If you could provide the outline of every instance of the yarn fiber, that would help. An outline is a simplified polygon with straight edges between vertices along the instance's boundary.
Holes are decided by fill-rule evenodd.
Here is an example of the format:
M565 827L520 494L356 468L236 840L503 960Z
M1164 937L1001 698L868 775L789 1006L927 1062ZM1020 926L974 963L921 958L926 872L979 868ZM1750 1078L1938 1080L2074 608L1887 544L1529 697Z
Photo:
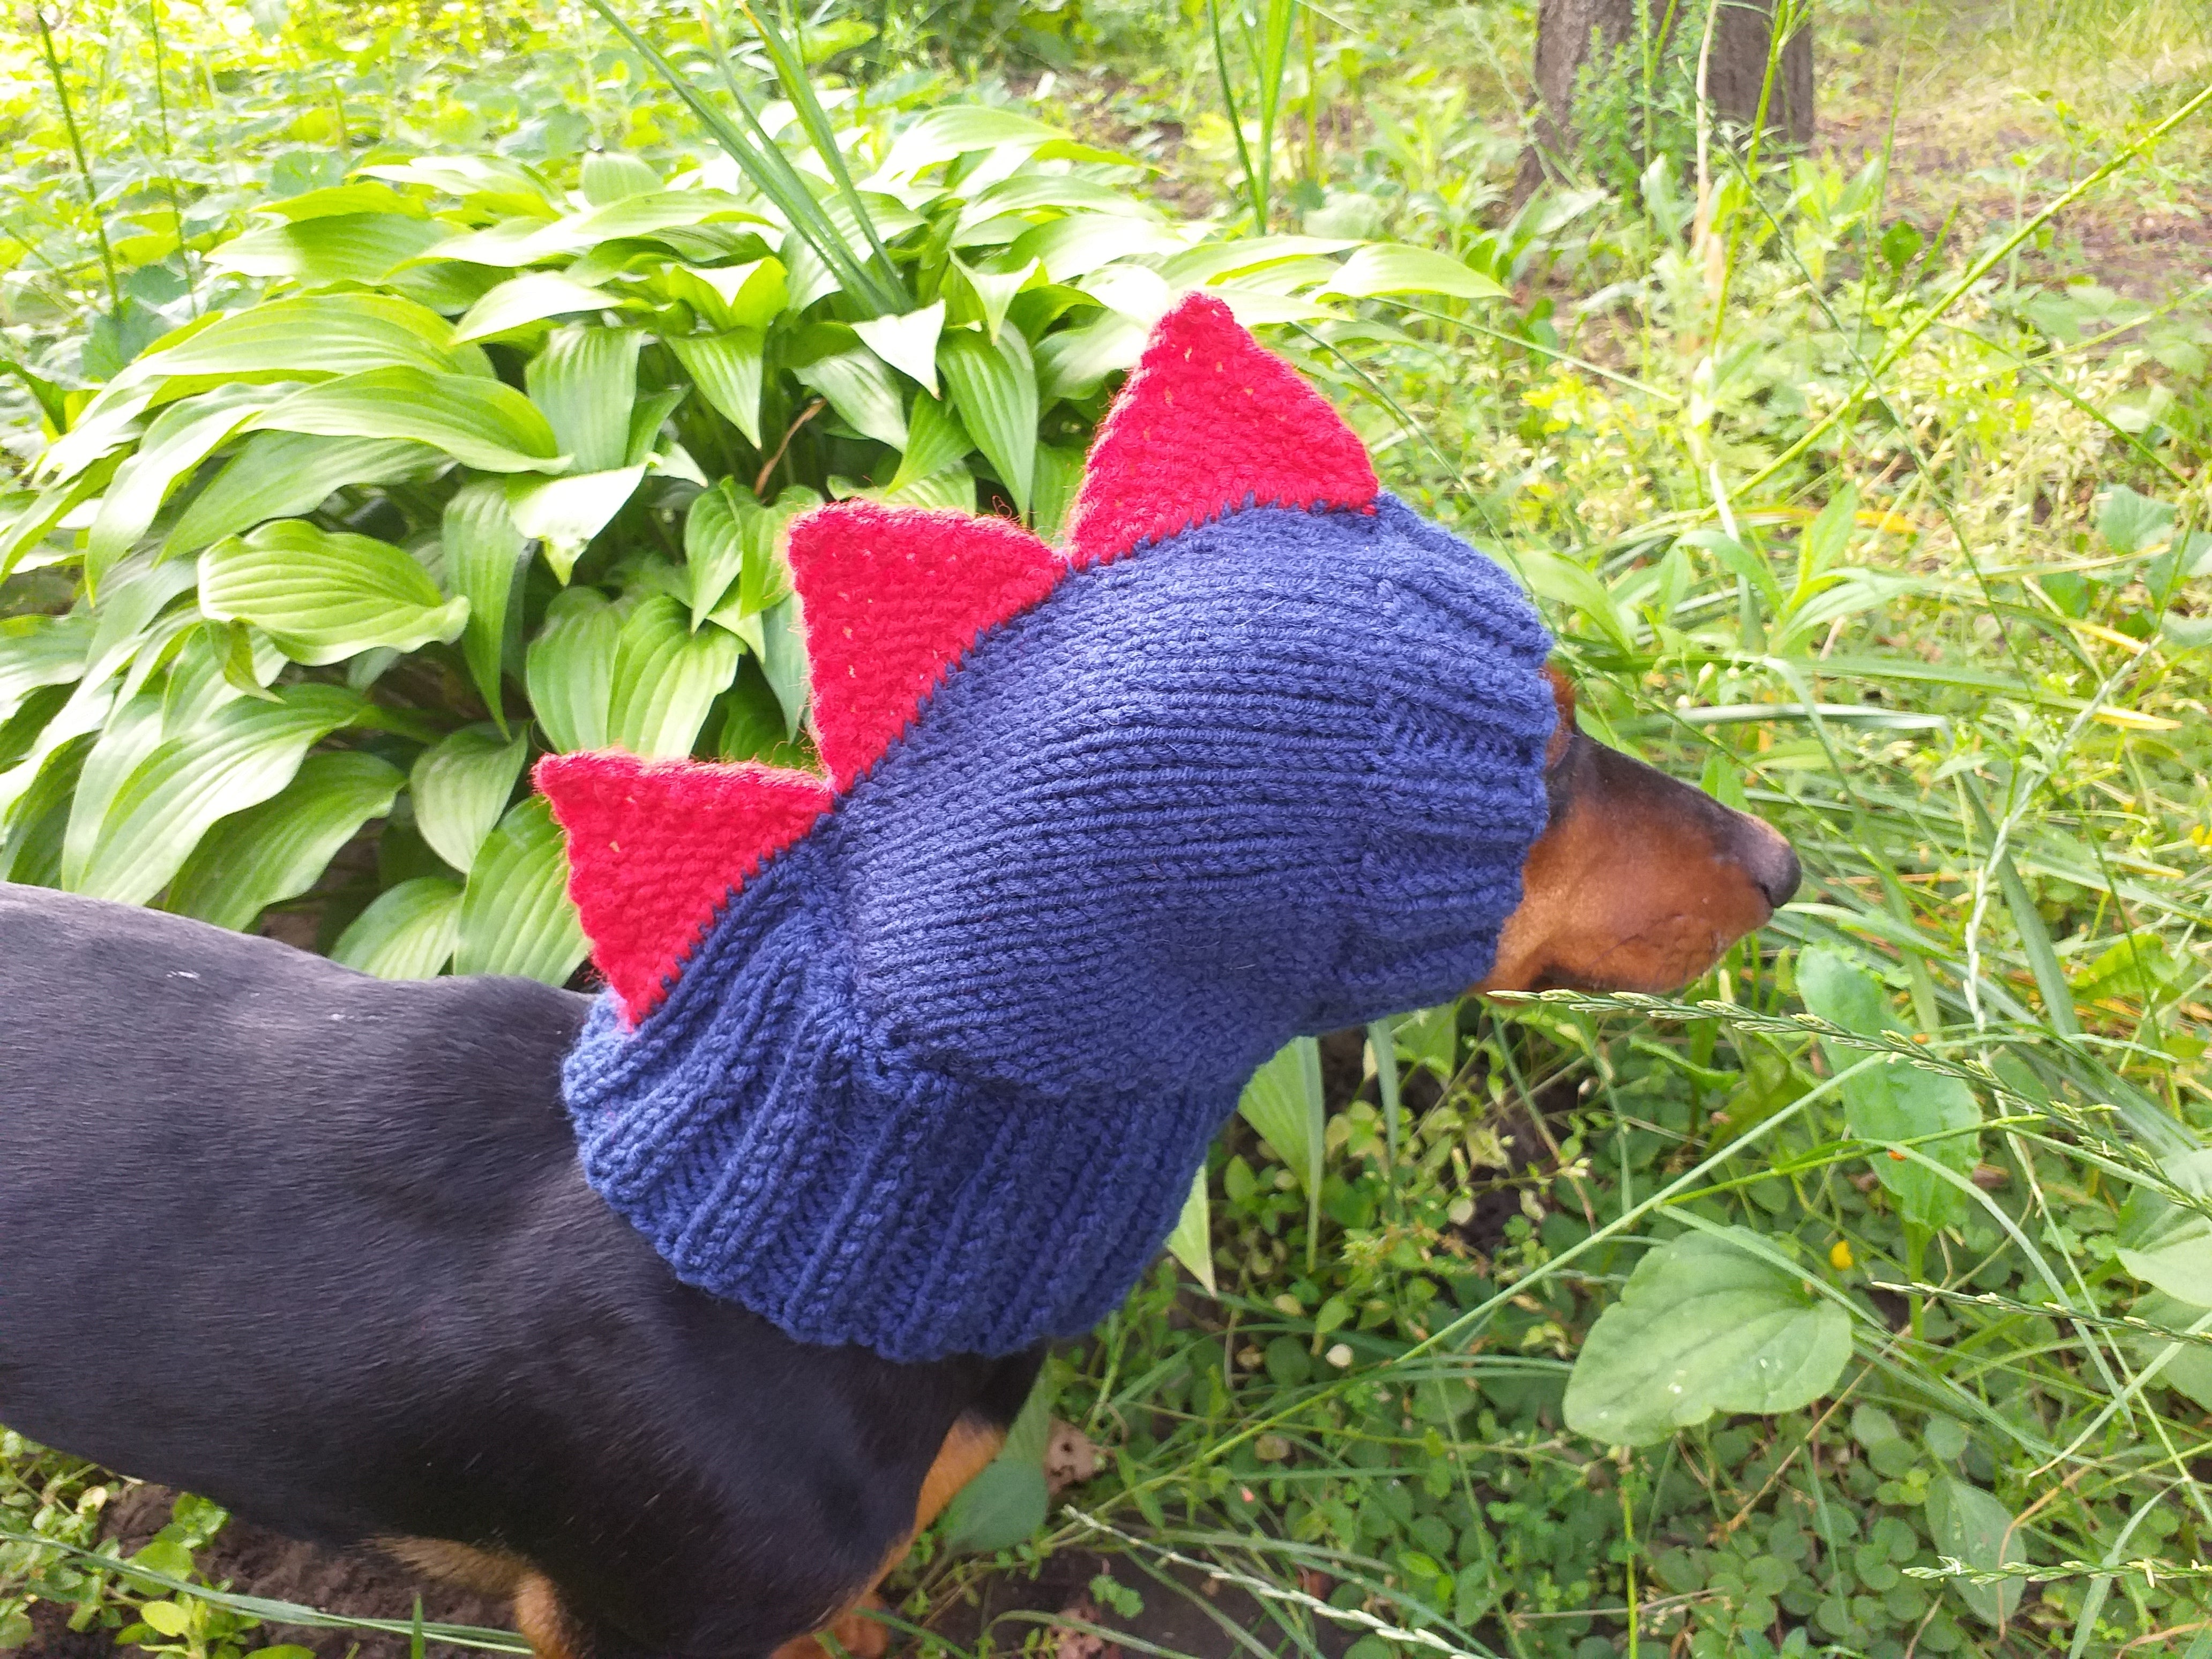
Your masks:
M1085 1331L1124 1297L1173 1227L1192 1176L1252 1071L1289 1039L1453 998L1486 973L1546 810L1541 763L1556 713L1541 668L1550 642L1524 595L1490 561L1389 496L1329 508L1249 505L1109 550L983 630L870 767L843 757L839 787L728 896L657 1002L632 1023L615 997L602 1000L565 1068L564 1085L587 1178L690 1284L750 1307L802 1341L861 1344L897 1362L1008 1352Z

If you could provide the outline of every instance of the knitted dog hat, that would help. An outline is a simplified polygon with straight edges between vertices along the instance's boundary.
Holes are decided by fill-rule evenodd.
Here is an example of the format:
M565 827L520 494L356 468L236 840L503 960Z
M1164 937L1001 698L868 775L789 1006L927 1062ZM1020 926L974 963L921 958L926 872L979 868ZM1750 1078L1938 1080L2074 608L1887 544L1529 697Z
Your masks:
M805 616L823 777L755 766L646 763L614 752L549 757L535 775L568 837L572 891L608 987L565 1067L565 1089L588 1179L690 1284L747 1305L799 1340L860 1344L897 1362L1003 1353L1086 1330L1122 1298L1171 1230L1205 1151L1253 1071L1289 1039L1453 998L1486 973L1546 810L1542 762L1556 712L1541 667L1550 641L1523 595L1492 562L1379 491L1364 447L1325 402L1207 297L1191 297L1162 321L1097 438L1060 555L1007 520L844 502L794 525L789 557Z

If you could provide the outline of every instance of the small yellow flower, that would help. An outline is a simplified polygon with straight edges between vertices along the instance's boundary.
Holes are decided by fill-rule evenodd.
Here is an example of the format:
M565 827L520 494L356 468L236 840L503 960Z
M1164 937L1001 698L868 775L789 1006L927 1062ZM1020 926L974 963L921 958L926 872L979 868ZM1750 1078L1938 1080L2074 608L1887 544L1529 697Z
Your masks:
M1848 1271L1854 1267L1854 1257L1847 1240L1838 1239L1832 1247L1828 1254L1828 1258L1832 1267L1838 1271Z

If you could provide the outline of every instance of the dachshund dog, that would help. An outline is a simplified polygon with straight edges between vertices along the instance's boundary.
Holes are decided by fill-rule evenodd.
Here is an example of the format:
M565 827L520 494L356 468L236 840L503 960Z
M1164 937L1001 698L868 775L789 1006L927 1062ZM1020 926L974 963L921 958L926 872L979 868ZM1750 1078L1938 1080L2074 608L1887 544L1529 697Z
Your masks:
M586 997L507 977L381 982L283 945L161 913L22 886L0 891L0 1420L43 1443L217 1501L294 1535L335 1545L373 1540L428 1573L514 1597L516 1621L543 1659L763 1654L828 1625L851 1651L879 1651L883 1628L854 1611L954 1492L995 1455L1038 1370L1041 1354L896 1365L861 1349L799 1344L746 1309L686 1287L583 1181L560 1091L560 1068L590 1006ZM1772 829L1581 734L1565 679L1553 676L1562 717L1546 756L1551 810L1485 990L1573 987L1668 992L1696 977L1795 891L1797 860ZM119 1331L131 1334L131 1364L88 1375Z
M1060 556L1012 523L843 502L793 529L790 562L808 629L814 725L827 776L592 755L549 757L537 775L568 836L573 890L610 993L600 1001L514 978L380 981L277 944L170 915L30 887L0 890L0 1420L40 1442L215 1501L310 1541L380 1544L418 1568L506 1595L539 1659L805 1659L821 1630L864 1656L884 1642L864 1605L921 1528L997 1453L1054 1335L1088 1329L1156 1251L1244 1076L1287 1037L1476 988L1677 989L1796 890L1797 860L1771 829L1583 736L1537 616L1504 573L1382 492L1356 434L1202 293L1164 317L1094 447ZM977 1248L1000 1218L1067 1244L1074 1194L1092 1206L1098 1258ZM1159 1051L1220 1073L1154 1087ZM123 1331L131 1364L90 1377ZM1079 1186L1114 1159L1122 1187Z

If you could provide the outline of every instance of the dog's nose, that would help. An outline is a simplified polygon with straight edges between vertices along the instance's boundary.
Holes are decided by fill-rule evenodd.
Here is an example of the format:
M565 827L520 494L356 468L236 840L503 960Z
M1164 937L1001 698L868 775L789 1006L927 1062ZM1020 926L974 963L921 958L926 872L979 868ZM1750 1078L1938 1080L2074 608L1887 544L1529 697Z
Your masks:
M1738 855L1746 871L1767 899L1771 909L1778 909L1794 896L1802 880L1799 860L1787 841L1770 827L1754 821L1754 830Z

